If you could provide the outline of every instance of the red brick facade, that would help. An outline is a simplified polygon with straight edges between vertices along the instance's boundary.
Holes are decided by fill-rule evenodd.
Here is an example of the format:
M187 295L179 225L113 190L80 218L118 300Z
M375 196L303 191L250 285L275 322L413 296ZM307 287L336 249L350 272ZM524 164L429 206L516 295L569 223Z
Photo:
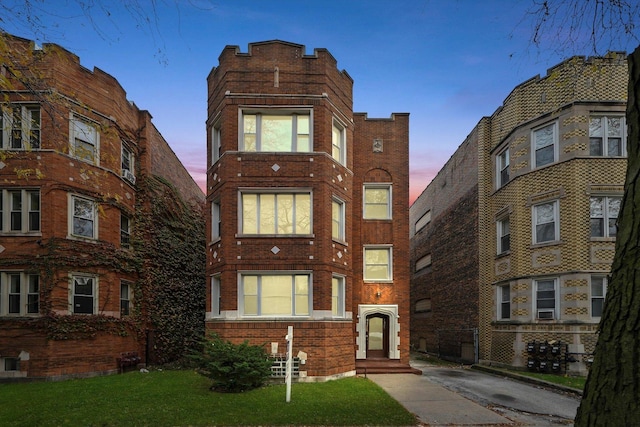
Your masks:
M126 226L136 213L137 181L153 173L175 184L186 200L202 201L204 196L152 123L150 114L127 100L125 91L113 77L98 69L89 70L81 66L78 57L56 45L46 44L39 50L28 40L7 36L2 41L1 93L0 204L2 219L0 230L0 377L60 377L114 372L120 352L137 351L144 361L145 337L121 311L122 304L135 306L134 289L137 274L133 264L135 256L128 243L132 225ZM78 323L70 322L71 317L81 319ZM121 284L129 293L123 297Z
M300 367L309 377L328 378L354 374L356 359L367 358L367 315L385 319L382 357L408 362L409 337L408 310L408 114L395 114L389 119L372 119L352 112L352 80L346 72L338 70L336 60L325 49L316 49L312 55L305 54L304 46L280 41L249 44L248 54L231 45L224 49L208 78L208 165L207 206L209 210L207 264L211 285L207 294L207 329L236 342L248 339L255 344L278 343L279 353L286 349L287 326L294 326L294 353L307 352L307 363ZM374 183L386 199L389 218L363 220L363 185ZM363 255L366 245L377 245L389 258L381 269L388 269L384 280L363 280ZM294 225L265 232L271 226L281 227L288 214L280 206L297 194ZM278 297L296 307L285 313L271 305L269 285L280 288ZM274 137L268 132L279 121L285 122L286 134ZM300 295L297 281L291 295L284 295L288 280L304 281Z

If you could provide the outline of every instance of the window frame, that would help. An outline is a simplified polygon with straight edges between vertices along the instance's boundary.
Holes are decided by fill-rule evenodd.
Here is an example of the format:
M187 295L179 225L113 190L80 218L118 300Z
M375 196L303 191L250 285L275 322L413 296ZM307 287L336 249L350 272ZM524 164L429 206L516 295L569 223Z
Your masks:
M88 273L77 273L74 272L70 273L69 288L69 313L76 315L95 315L99 313L99 284L98 282L99 278L97 275ZM84 279L91 280L91 294L89 294L91 299L92 312L90 313L76 312L76 297L81 298L90 298L85 294L76 294L76 279Z
M331 157L335 160L342 165L346 165L346 126L341 123L340 121L333 117L332 124L332 136L331 140L332 144Z
M551 244L560 241L560 205L558 200L552 200L536 204L532 206L532 237L534 245L543 244ZM554 217L553 221L554 227L554 238L550 240L545 240L539 241L538 239L537 226L540 225L549 224L549 222L541 224L536 223L539 215L537 209L544 205L553 205L554 213L553 211Z
M497 247L496 255L501 255L505 254L510 253L511 249L510 216L505 216L496 220L496 249ZM505 228L508 228L508 233L504 233L505 227L505 222L508 226ZM505 245L504 239L508 238L507 243L509 244ZM505 246L509 246L506 249Z
M243 152L260 153L313 153L313 109L302 107L276 108L268 109L260 108L240 107L238 134L239 141L238 142L239 151ZM289 150L266 150L262 147L265 144L263 132L262 134L264 117L270 117L273 116L291 117L291 145ZM246 126L245 118L249 116L255 116L256 124L255 134L246 132ZM299 125L298 116L307 117L308 121L308 134L298 132ZM247 150L246 135L255 135L255 149ZM301 144L299 140L301 135L307 135L308 150L299 150Z
M71 156L81 161L99 166L100 164L100 139L99 124L76 114L70 112L70 125L69 136L70 152ZM93 151L78 146L78 141L87 145L93 147ZM85 150L90 156L84 154ZM94 141L89 140L92 136Z
M271 271L242 271L238 273L238 310L240 317L261 319L268 318L307 318L312 316L313 310L313 275L311 271L295 271L273 270ZM264 303L263 298L268 297L263 290L263 278L269 276L274 276L289 277L291 280L291 293L287 296L280 296L280 298L289 298L290 306L290 311L287 313L265 313L263 307ZM307 277L307 294L296 292L296 277ZM247 294L245 290L247 277L256 277L256 294ZM246 309L247 296L256 297L256 313L248 313ZM298 306L298 296L306 297L306 313L303 308Z
M131 223L131 218L124 212L120 210L120 247L124 249L131 249L131 234L132 230Z
M133 302L133 282L126 280L120 280L120 317L132 316ZM122 293L125 286L127 290L126 295ZM126 304L126 309L124 308Z
M99 231L98 222L98 203L96 200L86 197L74 194L69 194L69 203L68 226L68 238L92 241L98 240L98 229ZM74 226L75 212L75 201L78 200L91 203L93 207L92 212L93 217L92 230L92 236L85 236L81 234L77 234ZM88 220L85 217L81 219Z
M589 116L588 128L589 146L589 156L598 157L605 157L622 158L627 157L627 149L626 144L627 136L627 131L626 118L624 114L602 114L594 113ZM620 151L620 155L613 155L609 154L610 148L609 139L616 138L608 134L610 121L609 120L615 118L621 120ZM602 135L599 148L602 150L602 154L592 153L592 140L599 137L592 135L592 130L591 123L595 118L600 119Z
M617 235L617 221L622 203L623 196L605 195L590 195L589 202L589 208L590 212L589 217L590 221L589 228L589 235L590 239L615 239ZM619 199L618 214L615 218L610 217L609 206L609 201L613 199ZM602 199L602 217L598 217L594 216L593 207L593 199ZM602 235L600 236L592 234L594 230L593 225L593 221L597 219L602 221ZM611 230L610 221L614 219L614 228L615 230L614 235L611 235Z
M23 104L18 103L6 105L0 110L0 149L7 150L39 150L41 147L41 131L42 127L41 118L41 109L39 104ZM19 128L13 128L16 117L16 111L20 111L19 120ZM14 132L20 131L19 138L16 138ZM20 147L15 146L16 141L20 141ZM34 112L37 112L37 117L34 121Z
M531 149L532 157L531 159L532 169L538 169L551 164L557 163L558 159L558 149L559 143L558 126L557 121L553 121L532 129L531 134ZM536 137L537 133L551 126L553 132L552 135L552 140L551 144L548 144L539 148L536 148ZM547 148L547 147L551 146L553 151L553 157L552 161L541 164L538 161L538 152L543 149Z
M221 274L215 274L211 276L210 284L211 294L211 313L212 317L221 317Z
M606 299L606 295L608 290L608 284L609 280L608 276L604 275L590 275L590 287L589 298L590 304L589 311L591 318L601 318L604 311L604 307ZM602 295L594 295L594 279L602 279L601 287L602 285ZM600 302L600 315L594 315L594 305L596 302Z
M363 248L363 275L363 281L367 283L387 283L393 281L393 245L365 245ZM367 264L367 252L374 250L383 250L387 252L387 256L388 264ZM367 272L367 266L378 266L380 265L382 266L387 265L387 273L385 278L378 278L368 277Z
M414 271L417 272L432 266L432 254L428 253L419 258L415 261L414 267Z
M346 242L345 230L346 220L346 216L345 211L346 207L346 203L342 200L334 196L332 199L332 216L331 214L332 226L331 228L332 232L332 239L338 241L342 243ZM337 214L338 218L336 218L336 206L338 211Z
M290 237L313 236L313 191L309 188L271 188L267 189L240 189L238 197L238 236L265 237ZM293 223L293 233L279 233L278 220L281 218L278 210L278 199L285 196L293 196L293 211L292 215ZM263 224L261 213L263 196L273 196L274 200L273 204L274 208L274 224L268 224L273 226L273 233L262 232ZM308 232L298 232L298 225L299 219L304 219L304 217L297 217L298 205L297 195L308 196L309 211L308 214L308 230L303 226L302 231ZM245 196L256 196L256 208L255 219L250 218L245 215ZM245 232L245 225L248 219L256 220L254 226L256 233ZM302 199L300 202L305 203Z
M393 219L393 187L392 183L364 183L363 186L363 200L362 198L363 210L362 215L363 219L373 221L387 221ZM367 203L367 190L380 190L383 189L387 189L386 217L373 217L367 215L367 206L378 206L383 204L381 203Z
M121 176L132 184L136 184L135 165L135 156L133 151L122 141L121 152ZM128 165L124 164L128 162Z
M41 193L39 188L30 188L0 188L0 235L6 234L17 235L41 235L41 220L42 216ZM20 193L20 208L16 210L14 206L14 199L13 194ZM19 213L19 219L20 225L19 229L14 229L14 213ZM34 194L37 198L37 208L34 208ZM33 220L34 215L37 215L37 221ZM36 227L31 226L36 225Z
M337 318L344 318L346 310L345 309L346 281L346 277L343 275L334 273L332 276L332 305L331 307L332 317Z
M210 237L212 242L220 240L221 236L222 225L221 210L221 205L219 200L215 200L211 202L211 233Z
M557 277L549 277L547 278L535 279L533 288L534 318L536 320L549 321L555 321L560 319L560 314L559 305L560 301L559 296L559 281ZM541 300L550 300L550 298L540 298L540 292L551 292L548 290L540 290L540 284L544 282L551 282L553 285L553 308L549 307L540 307ZM540 318L540 311L553 311L553 318L551 319Z
M221 140L222 136L221 131L221 123L218 122L213 125L211 129L211 156L210 160L212 165L216 163L220 159L221 155Z
M506 284L497 286L497 321L504 321L511 320L511 304L512 300L511 295L511 288L510 284Z
M2 270L0 273L0 316L13 317L40 317L40 279L39 275L24 271L12 270ZM17 284L18 286L17 292L12 286L16 277L18 278ZM35 310L32 308L34 304L32 301L35 295ZM35 283L35 290L31 287Z
M499 189L506 185L510 180L510 153L509 146L499 152L496 156L496 188ZM506 174L506 180L504 179Z

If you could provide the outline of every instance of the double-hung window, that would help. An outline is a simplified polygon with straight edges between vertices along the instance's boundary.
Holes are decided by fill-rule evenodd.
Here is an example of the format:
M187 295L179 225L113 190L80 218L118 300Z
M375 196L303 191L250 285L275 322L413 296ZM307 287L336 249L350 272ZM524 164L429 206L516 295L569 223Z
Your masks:
M71 236L92 239L97 239L98 234L97 215L97 204L93 200L77 196L70 196L70 222L69 227Z
M533 163L536 168L556 162L558 140L557 129L557 125L553 123L532 131L533 149L534 156L533 159Z
M251 112L244 110L242 116L241 151L256 152L311 152L311 145L310 110L292 111L287 110L262 112Z
M73 274L71 277L71 285L70 300L71 308L70 312L73 314L96 314L98 305L98 294L97 277L88 275Z
M500 188L509 182L510 177L509 172L510 159L509 156L509 149L507 148L501 152L496 156L497 180L497 187Z
M365 281L390 281L393 279L392 270L392 248L388 246L368 246L364 248L364 272L363 276Z
M221 152L221 128L220 124L216 124L212 129L211 134L211 164L213 165L220 158Z
M39 278L38 274L29 274L24 272L14 271L4 272L0 271L0 316L6 315L11 316L33 316L39 314L39 303L40 299Z
M214 317L219 317L221 314L221 282L220 275L216 275L211 277L211 315Z
M510 251L510 217L506 217L501 219L496 222L497 228L497 254L499 255Z
M72 117L70 121L70 136L71 154L78 159L95 164L99 164L99 134L97 128L98 125L81 119L77 117Z
M559 224L558 201L553 201L533 206L533 244L556 241L559 241Z
M607 289L607 277L603 276L591 276L591 317L601 317L603 312L605 300Z
M511 298L510 285L503 285L498 287L498 320L506 320L511 318Z
M332 202L332 238L341 241L345 241L345 204L343 201L333 197Z
M364 219L385 220L392 218L392 188L390 184L365 184L363 200L364 210L363 215Z
M307 273L294 273L279 272L262 274L244 273L240 275L242 313L246 316L309 316L311 312L311 275Z
M121 153L121 176L133 184L136 182L135 171L134 167L135 163L134 160L135 160L133 152L127 147L123 143Z
M131 314L132 304L132 286L131 282L126 281L122 280L120 284L120 312L121 316L127 316Z
M40 232L40 220L41 216L40 199L40 191L28 189L0 189L0 233L35 233Z
M241 192L241 234L248 235L311 235L311 221L312 215L311 192L283 192L279 193L261 192Z
M548 279L535 280L535 287L536 319L543 320L553 320L558 318L558 309L557 304L558 300L557 295L557 279L552 278Z
M4 108L0 112L0 149L18 150L35 149L40 149L40 131L41 127L40 118L40 107L31 105L12 105Z
M626 155L626 129L625 118L622 116L591 116L589 123L589 150L591 156L597 156L620 157Z
M120 221L120 241L121 247L126 249L130 248L131 234L131 221L128 216L121 212Z
M332 317L344 317L345 313L345 277L341 275L332 275Z
M332 157L341 164L345 164L346 154L346 144L345 127L343 126L334 119L332 127Z
M616 237L617 226L616 223L620 209L621 201L621 197L601 197L590 197L590 237Z
M211 240L215 241L219 239L221 235L222 222L221 219L221 206L219 201L215 201L211 203Z

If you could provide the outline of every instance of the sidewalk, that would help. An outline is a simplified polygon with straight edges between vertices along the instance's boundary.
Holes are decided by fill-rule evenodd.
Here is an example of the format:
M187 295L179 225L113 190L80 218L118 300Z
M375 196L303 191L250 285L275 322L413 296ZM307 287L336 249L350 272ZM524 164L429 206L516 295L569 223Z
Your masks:
M366 376L385 390L388 394L399 402L409 411L416 415L421 422L431 426L470 426L513 425L512 421L441 386L433 383L423 376L412 374L371 374Z

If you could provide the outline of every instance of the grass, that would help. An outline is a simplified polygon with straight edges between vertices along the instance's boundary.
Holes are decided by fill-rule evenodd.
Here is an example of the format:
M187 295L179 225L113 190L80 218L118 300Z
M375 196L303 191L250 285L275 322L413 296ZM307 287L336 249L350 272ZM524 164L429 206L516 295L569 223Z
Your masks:
M188 426L317 425L366 426L377 425L416 425L416 418L374 383L364 378L354 377L321 383L301 383L292 385L290 403L285 402L286 389L284 384L273 385L239 394L211 392L209 380L191 371L153 371L149 373L132 372L126 374L56 382L41 382L0 384L0 426Z
M520 375L542 380L553 383L558 384L577 389L583 390L586 382L586 377L582 377L568 376L556 374L549 374L539 373L527 371L512 371Z

